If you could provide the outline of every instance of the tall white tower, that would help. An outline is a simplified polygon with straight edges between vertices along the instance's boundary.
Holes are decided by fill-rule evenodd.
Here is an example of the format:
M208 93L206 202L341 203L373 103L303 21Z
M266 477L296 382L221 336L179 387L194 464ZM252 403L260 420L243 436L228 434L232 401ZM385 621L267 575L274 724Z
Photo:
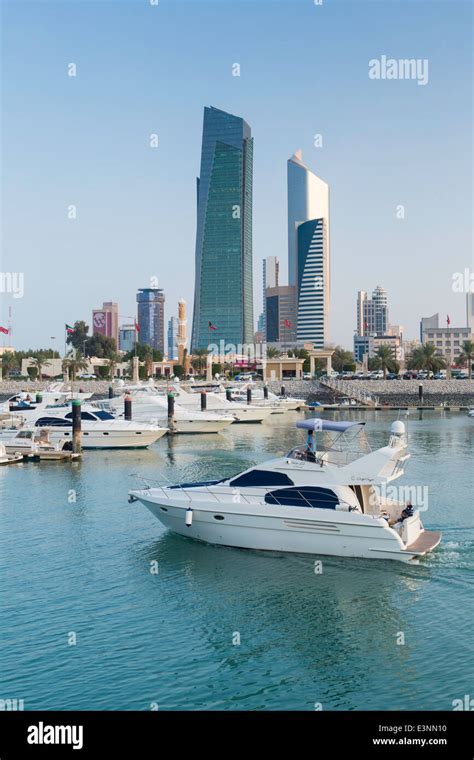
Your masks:
M301 150L297 150L287 163L288 220L288 281L290 285L297 285L297 227L301 223L316 219L324 219L327 238L328 255L329 257L329 185L312 172L303 162Z

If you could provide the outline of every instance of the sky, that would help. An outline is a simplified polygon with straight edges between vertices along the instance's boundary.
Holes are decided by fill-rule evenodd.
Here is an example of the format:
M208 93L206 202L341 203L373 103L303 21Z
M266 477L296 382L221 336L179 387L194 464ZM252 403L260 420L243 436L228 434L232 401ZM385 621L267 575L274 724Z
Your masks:
M22 273L24 294L1 293L0 324L6 326L10 307L13 321L12 344L18 348L63 346L64 324L83 318L91 324L91 311L106 301L118 301L123 323L136 313L136 290L156 278L166 294L165 319L177 314L177 299L187 299L189 334L192 320L196 217L195 179L199 171L203 110L209 104L246 118L254 138L254 187L253 236L255 321L262 308L262 258L276 254L280 259L283 285L287 278L286 161L297 149L302 149L304 162L330 185L331 271L330 341L352 348L357 291L381 285L388 290L390 322L404 326L406 338L418 338L420 317L439 312L443 327L448 313L453 325L465 325L465 295L452 291L453 273L474 270L472 240L472 5L470 0L323 0L320 5L313 0L158 0L57 0L53 2L2 1L2 273ZM428 82L369 78L369 61L382 57L428 59ZM158 148L149 147L151 134L158 134ZM67 75L70 63L76 65L76 77ZM68 218L69 206L75 206L76 218ZM233 76L234 63L240 64L240 76ZM322 135L322 146L315 146L315 135Z

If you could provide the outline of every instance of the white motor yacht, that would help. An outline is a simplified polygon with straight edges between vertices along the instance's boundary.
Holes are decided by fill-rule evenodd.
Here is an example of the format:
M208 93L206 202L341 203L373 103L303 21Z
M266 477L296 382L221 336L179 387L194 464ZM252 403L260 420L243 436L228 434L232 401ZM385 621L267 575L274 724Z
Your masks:
M267 398L265 398L263 386L262 388L251 383L241 386L232 386L231 389L232 400L247 404L247 389L250 388L252 396L252 405L271 409L272 414L284 413L286 411L292 411L297 410L304 404L304 400L285 396L278 396L267 388ZM225 395L225 390L222 389L219 395Z
M83 449L126 448L145 448L157 441L168 432L166 427L142 422L121 420L117 419L108 411L96 409L89 404L83 404L81 408L81 444ZM56 443L63 439L72 440L72 410L70 405L49 406L49 407L32 412L30 416L24 418L28 429L32 427L48 429L51 442ZM6 442L19 430L5 429L0 431L0 442Z
M232 416L236 423L259 423L268 418L271 413L271 409L252 405L245 405L230 401L226 399L224 394L211 392L206 392L206 398L207 410L210 411ZM175 396L177 402L183 409L190 410L196 410L200 409L200 394L187 392L179 384L173 384L171 390Z
M170 433L203 434L219 433L228 427L235 421L233 416L229 414L225 415L210 411L205 411L185 409L175 402L173 418L170 427ZM150 385L132 388L128 392L132 399L132 416L134 420L150 422L166 426L168 422L168 406L166 397L158 392ZM123 417L125 395L109 399L100 399L92 403L98 407L109 410L119 418Z
M399 501L385 498L384 487L402 475L408 458L405 425L399 421L393 422L387 446L371 452L364 434L364 422L341 422L318 418L297 422L297 427L316 431L317 444L312 453L299 446L283 457L258 464L233 477L218 481L150 487L129 491L129 502L141 501L163 525L180 534L211 543L248 549L393 560L415 563L438 545L441 533L424 529L418 510ZM329 436L329 446L324 445Z

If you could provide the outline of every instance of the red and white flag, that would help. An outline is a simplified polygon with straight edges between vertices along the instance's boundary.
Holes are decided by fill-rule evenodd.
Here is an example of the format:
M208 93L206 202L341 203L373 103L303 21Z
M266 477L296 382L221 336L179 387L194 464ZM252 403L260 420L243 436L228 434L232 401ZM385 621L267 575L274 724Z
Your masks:
M10 330L9 329L2 326L0 326L0 332L6 335L9 334Z
M136 320L135 320L134 324L135 328L135 331L139 333L141 331L139 326Z
M451 323L450 317L451 316L447 315L447 320L446 318L447 326L449 327Z

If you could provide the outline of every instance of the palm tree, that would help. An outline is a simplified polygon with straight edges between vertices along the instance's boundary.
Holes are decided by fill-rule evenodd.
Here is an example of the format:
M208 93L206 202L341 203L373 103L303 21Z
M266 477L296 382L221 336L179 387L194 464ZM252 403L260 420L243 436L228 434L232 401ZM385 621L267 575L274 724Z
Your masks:
M204 348L194 350L192 364L194 368L201 372L202 368L206 366L207 357L209 352Z
M117 364L121 361L122 358L120 354L114 352L109 355L107 362L109 369L109 376L112 381L114 377Z
M446 362L443 357L436 354L436 348L433 343L426 343L414 349L407 363L408 369L423 370L435 373L446 367Z
M392 345L384 344L378 347L375 356L379 361L385 380L388 370L393 371L395 366Z
M78 372L88 369L88 362L83 358L81 354L77 352L75 357L65 358L62 363L62 367L63 371L68 371L70 375L72 381L75 381Z
M147 352L144 357L146 377L150 377L152 375L153 365L153 353L148 351Z
M333 367L335 371L339 372L343 371L345 366L354 364L354 357L352 353L344 349L340 346L336 346L333 353L331 362Z
M17 367L18 365L14 352L9 351L5 351L2 355L1 360L1 365L3 377L4 379L8 379L11 371Z
M467 362L468 372L468 376L471 381L472 377L472 366L474 359L474 342L470 340L463 341L462 352L456 361L463 364Z
M268 359L277 358L281 356L281 352L276 348L272 347L267 347L266 352L266 358Z
M38 376L38 380L42 382L42 370L47 361L44 355L39 352L32 360L32 366L37 369Z

